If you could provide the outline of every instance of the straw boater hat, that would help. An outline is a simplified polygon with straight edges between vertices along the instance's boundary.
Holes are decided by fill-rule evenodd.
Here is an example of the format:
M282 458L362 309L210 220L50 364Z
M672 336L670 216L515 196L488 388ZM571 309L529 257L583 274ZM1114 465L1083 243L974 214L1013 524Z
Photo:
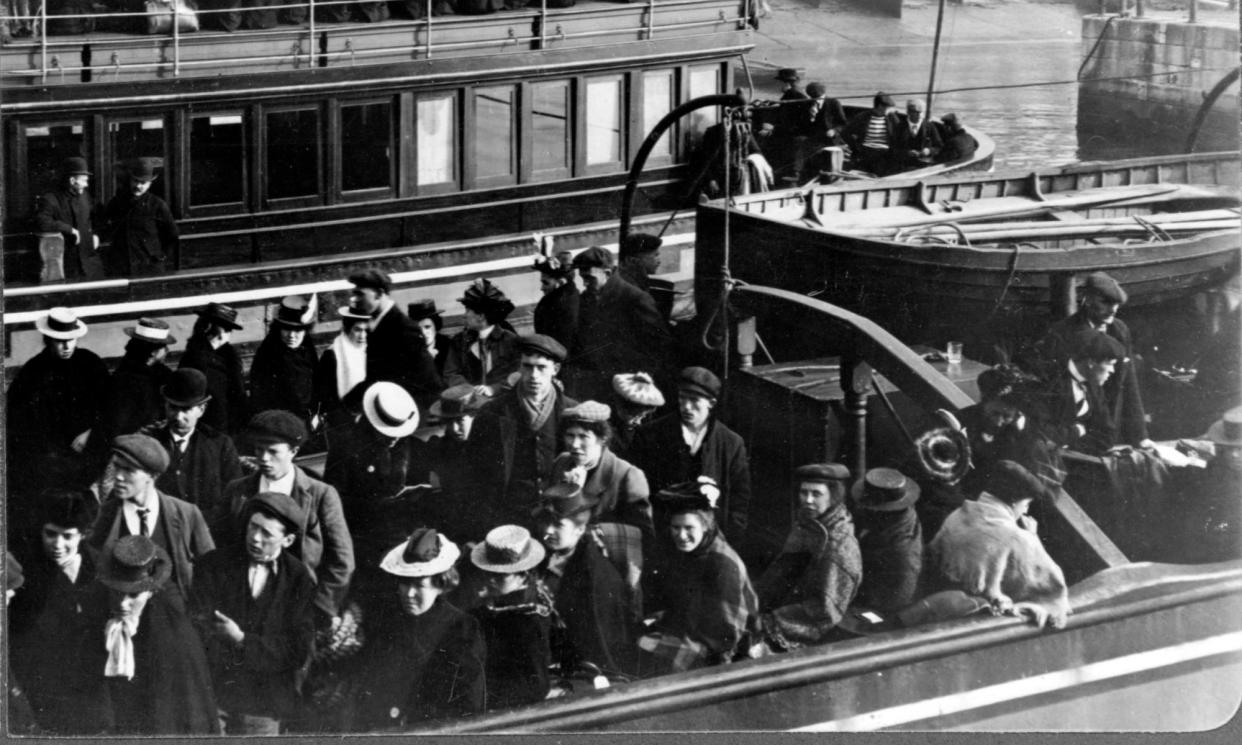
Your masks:
M135 594L147 591L158 591L170 577L172 568L168 553L148 537L131 535L119 538L108 553L103 558L98 571L98 578L101 583L110 588L126 594Z
M36 327L42 335L53 339L64 340L70 340L80 338L87 333L88 327L71 310L65 307L52 307L45 317L36 320Z
M395 383L387 381L381 381L373 384L363 393L362 408L369 422L377 431L386 436L396 438L406 437L417 429L419 422L419 412L414 400L406 390Z
M1215 444L1234 447L1242 447L1242 406L1227 411L1220 419L1213 423L1208 430L1206 438Z
M644 371L634 373L623 373L612 376L612 388L619 398L632 404L639 406L657 408L665 404L665 399L649 374Z
M488 532L483 542L475 546L471 553L471 561L478 568L492 573L512 574L530 569L538 565L547 554L541 543L532 539L530 532L526 528L515 525L502 525Z
M464 383L452 386L441 392L440 397L429 407L429 417L439 420L451 420L476 414L481 407L481 403L478 397L474 395L474 388L469 384Z
M357 311L348 305L339 307L337 311L338 315L342 320L363 321L367 321L371 320L371 315Z
M455 566L460 556L460 551L457 545L433 529L421 527L414 530L408 539L388 552L380 563L380 569L395 576L413 578L434 576L442 573Z
M124 333L129 336L156 346L169 346L176 343L176 338L171 336L169 324L162 320L143 317L137 321L136 327L128 327L124 329Z
M920 487L912 480L907 478L899 471L888 468L876 468L868 471L863 479L855 483L849 492L855 507L864 510L884 512L901 510L916 502L920 493Z

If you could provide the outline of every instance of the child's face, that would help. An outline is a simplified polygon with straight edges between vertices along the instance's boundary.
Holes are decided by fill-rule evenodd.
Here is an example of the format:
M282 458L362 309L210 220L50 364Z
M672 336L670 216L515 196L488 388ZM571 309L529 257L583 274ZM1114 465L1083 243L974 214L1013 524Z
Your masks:
M83 536L78 528L61 526L51 523L45 523L42 528L41 537L43 549L46 556L56 562L61 562L77 554Z

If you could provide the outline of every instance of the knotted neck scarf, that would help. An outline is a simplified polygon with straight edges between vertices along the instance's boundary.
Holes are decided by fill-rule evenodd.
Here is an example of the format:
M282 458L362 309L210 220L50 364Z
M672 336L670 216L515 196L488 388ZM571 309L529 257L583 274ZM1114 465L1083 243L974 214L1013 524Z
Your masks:
M151 594L147 592L141 594L134 599L134 603L129 612L116 612L107 620L105 628L105 646L108 652L108 656L104 671L105 677L124 677L131 681L135 673L135 663L133 637L137 632L142 612Z

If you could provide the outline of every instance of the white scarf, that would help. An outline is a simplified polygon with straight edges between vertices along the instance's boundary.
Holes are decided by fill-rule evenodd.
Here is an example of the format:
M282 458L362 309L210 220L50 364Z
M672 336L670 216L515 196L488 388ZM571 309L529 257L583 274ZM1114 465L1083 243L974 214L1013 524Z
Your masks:
M133 637L139 626L140 614L131 613L110 618L105 627L108 656L104 672L106 677L118 677L123 676L128 680L132 680L135 670Z
M366 376L366 346L360 346L351 341L345 334L340 334L333 340L332 347L336 362L336 383L338 396L343 399L347 393L364 380Z

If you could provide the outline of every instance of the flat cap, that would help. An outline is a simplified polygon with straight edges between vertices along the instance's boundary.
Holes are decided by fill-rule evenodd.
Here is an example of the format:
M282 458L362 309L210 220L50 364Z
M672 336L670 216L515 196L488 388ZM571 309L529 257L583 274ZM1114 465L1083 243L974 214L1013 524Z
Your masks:
M1093 293L1098 295L1110 302L1121 304L1127 303L1128 295L1119 283L1105 272L1094 272L1087 276L1081 289L1082 293Z
M371 268L357 272L349 276L349 282L359 288L368 288L378 290L387 293L391 291L392 283L390 277L385 273L376 269Z
M894 99L889 95L883 92L877 92L873 100L873 106L878 106L882 105L887 107L891 107L895 105Z
M1121 343L1104 332L1093 329L1085 329L1077 332L1071 337L1070 352L1070 357L1074 359L1086 359L1098 361L1107 360L1124 360L1126 356L1125 349Z
M610 251L601 247L596 246L588 248L575 256L573 260L573 267L578 268L600 267L607 268L611 268L615 266L615 259Z
M715 374L703 367L692 366L683 369L679 375L678 390L714 399L719 397L721 389L721 382Z
M851 476L849 469L845 466L837 463L815 463L800 466L794 470L794 478L796 482L820 482L824 483L838 481L848 481Z
M826 87L824 83L816 81L817 82L812 82L807 85L806 90L807 95L814 99L826 95Z
M566 409L562 413L562 421L601 422L607 422L611 415L611 406L595 401L586 401Z
M306 426L299 417L288 411L275 409L260 412L252 417L246 428L245 434L254 443L284 442L293 447L300 446L307 436Z
M985 469L981 479L984 490L1009 504L1013 504L1025 499L1038 499L1048 494L1048 490L1041 481L1026 468L1013 460L1000 460Z
M647 372L615 374L612 379L612 387L615 394L621 399L637 406L652 407L659 407L665 404L664 397L654 382L653 378Z
M272 518L279 520L285 527L288 534L299 535L304 515L303 510L291 496L277 492L262 492L250 498L243 504L242 511L243 519L247 521L254 512L260 512Z
M662 239L658 236L642 232L635 232L628 235L623 239L620 245L620 256L626 256L657 251L663 243Z
M517 343L517 349L520 354L537 354L548 358L558 363L563 362L567 355L567 351L563 345L554 338L543 334L528 334L520 337Z
M167 452L157 440L149 436L140 434L129 434L116 437L112 443L111 452L132 467L140 469L154 475L162 474L167 468L169 464L169 457Z

